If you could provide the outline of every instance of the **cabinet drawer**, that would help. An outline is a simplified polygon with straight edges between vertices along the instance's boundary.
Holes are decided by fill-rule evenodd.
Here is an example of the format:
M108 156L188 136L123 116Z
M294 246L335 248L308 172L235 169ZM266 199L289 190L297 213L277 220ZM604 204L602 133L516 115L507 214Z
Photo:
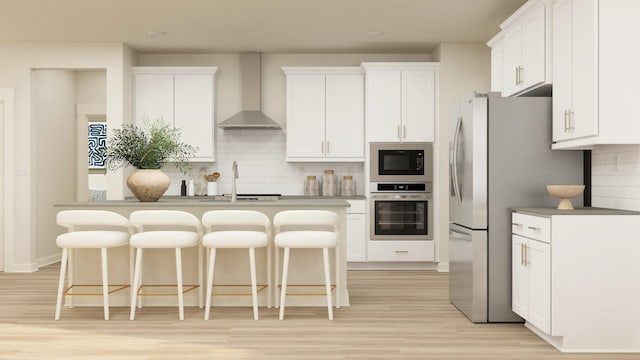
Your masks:
M434 241L368 241L368 261L434 261Z
M350 207L346 210L348 214L357 213L363 214L367 211L365 211L366 207L366 201L364 200L347 200L350 205Z
M512 233L533 239L548 243L550 243L550 218L536 216L517 213L512 213Z

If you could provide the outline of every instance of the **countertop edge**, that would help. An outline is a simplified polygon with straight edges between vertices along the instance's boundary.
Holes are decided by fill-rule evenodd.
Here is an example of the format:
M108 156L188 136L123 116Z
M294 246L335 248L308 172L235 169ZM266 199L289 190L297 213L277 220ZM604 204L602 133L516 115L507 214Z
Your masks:
M545 217L556 216L564 216L568 215L577 216L583 216L606 215L604 216L621 215L627 216L632 215L640 215L640 211L636 211L604 208L577 208L573 210L559 210L555 208L525 208L515 207L510 209L511 211L519 213Z

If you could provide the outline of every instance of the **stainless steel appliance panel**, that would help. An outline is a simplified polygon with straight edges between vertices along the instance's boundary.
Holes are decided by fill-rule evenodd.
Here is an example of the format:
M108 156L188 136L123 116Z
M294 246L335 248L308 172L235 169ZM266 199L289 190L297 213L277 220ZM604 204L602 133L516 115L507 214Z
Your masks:
M450 221L464 225L474 229L487 229L487 223L487 134L487 98L467 97L455 105L459 109L451 112L454 117L451 121L450 142L450 175L452 191L450 193Z
M450 285L449 292L450 301L468 318L473 322L483 323L487 321L487 232L483 230L473 230L450 223L449 232L449 247L450 251L449 268Z
M511 311L511 207L554 207L558 202L546 192L545 184L583 184L582 163L582 153L575 151L551 151L551 98L503 97L491 95L485 96L474 94L461 99L452 110L455 115L451 120L450 159L451 189L450 202L450 221L456 225L471 230L486 231L486 269L484 275L488 280L485 300L487 305L486 322L518 322L523 320ZM457 235L453 234L449 244L451 302L461 309L469 308L469 299L458 294L481 294L473 289L473 279L483 275L476 274L483 266L460 266L465 263L462 259L470 259L469 250L462 245ZM582 203L582 196L574 200L574 204ZM476 303L483 299L473 299L471 303ZM468 317L476 322L475 315Z
M427 143L370 143L370 182L432 182L433 178L433 144ZM421 164L406 164L414 168L417 166L421 166L423 170L421 174L417 174L412 170L403 174L402 171L385 171L380 169L380 158L385 151L421 151L423 154L423 160Z
M428 193L411 194L401 193L373 193L370 199L370 236L371 240L433 240L433 207L432 194Z

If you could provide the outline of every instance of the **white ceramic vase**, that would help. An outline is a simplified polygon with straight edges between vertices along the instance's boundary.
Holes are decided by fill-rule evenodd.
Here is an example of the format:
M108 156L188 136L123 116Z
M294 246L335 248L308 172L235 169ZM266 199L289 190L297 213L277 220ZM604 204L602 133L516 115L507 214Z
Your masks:
M163 195L170 185L170 180L168 176L159 169L138 169L127 178L127 186L138 200L142 202L156 202Z

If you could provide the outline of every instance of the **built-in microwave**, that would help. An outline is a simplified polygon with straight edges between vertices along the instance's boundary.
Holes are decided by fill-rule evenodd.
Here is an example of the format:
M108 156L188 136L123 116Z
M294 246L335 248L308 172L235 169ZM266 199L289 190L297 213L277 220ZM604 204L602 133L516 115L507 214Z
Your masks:
M370 143L370 182L419 182L421 183L432 182L433 175L433 148L431 143Z

